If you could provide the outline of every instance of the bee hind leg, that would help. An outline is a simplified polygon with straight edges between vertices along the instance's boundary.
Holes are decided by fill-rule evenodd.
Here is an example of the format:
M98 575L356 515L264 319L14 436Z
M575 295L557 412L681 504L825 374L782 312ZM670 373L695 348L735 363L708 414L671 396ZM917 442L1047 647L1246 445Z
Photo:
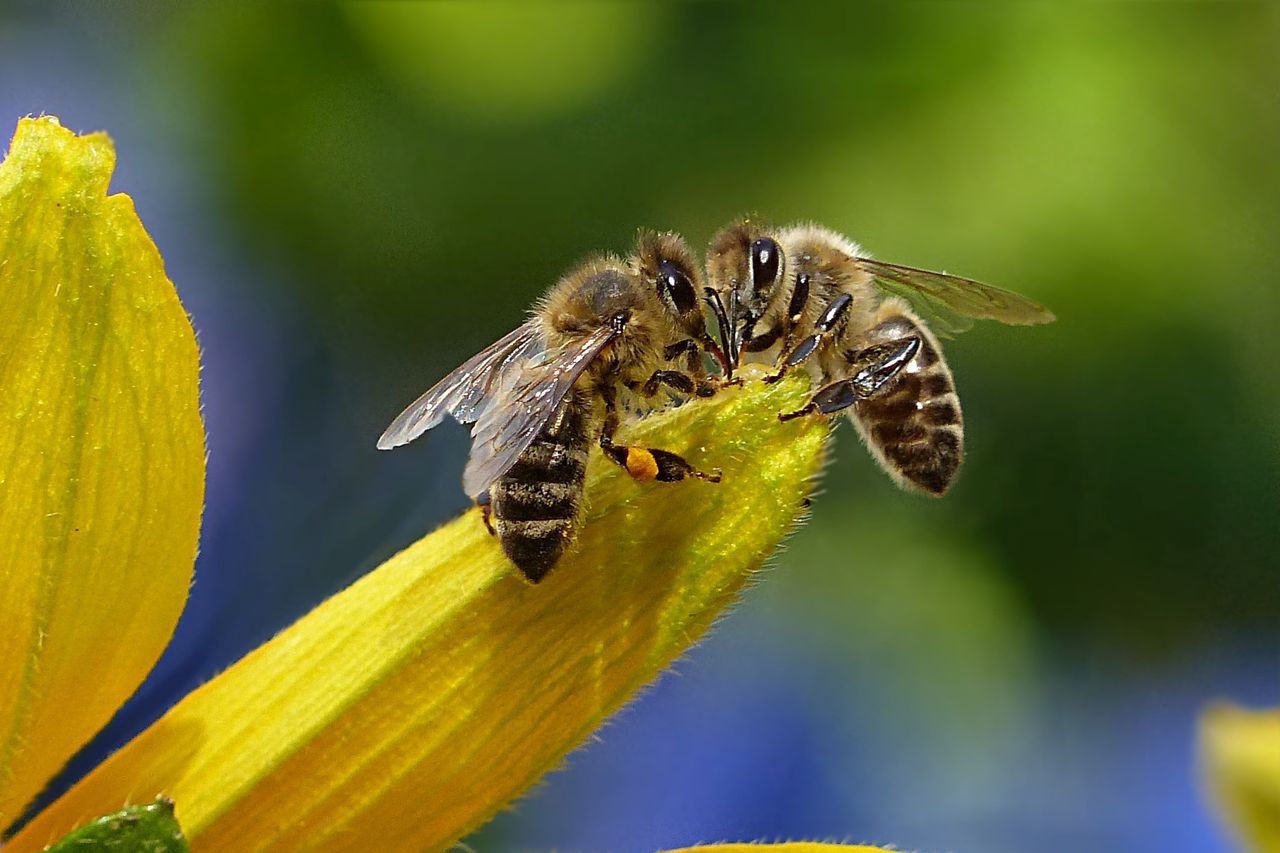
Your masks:
M837 413L851 406L859 400L870 398L885 390L915 356L920 347L920 338L913 336L877 344L855 353L849 353L849 365L853 372L851 376L827 385L815 393L807 405L793 412L779 414L779 420L784 422L816 412L825 415Z
M636 480L643 481L674 482L690 478L716 483L721 481L721 474L718 470L707 474L695 468L678 454L661 449L617 444L602 444L602 449L609 458L625 470Z
M712 482L720 482L721 472L705 473L696 469L676 453L656 448L614 444L613 437L620 423L612 392L606 392L604 396L606 404L606 415L598 443L605 455L625 470L636 480L645 481L674 482L690 478L694 478ZM664 378L657 378L662 374L675 373L671 371L657 371L645 385L655 384L668 381ZM692 381L685 375L676 373L686 381L692 390Z

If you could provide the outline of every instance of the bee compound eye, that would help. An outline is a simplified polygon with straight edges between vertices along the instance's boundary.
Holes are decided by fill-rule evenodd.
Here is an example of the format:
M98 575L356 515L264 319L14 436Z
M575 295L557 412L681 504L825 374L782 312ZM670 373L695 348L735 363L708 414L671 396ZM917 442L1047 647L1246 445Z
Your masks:
M753 241L751 245L751 270L753 290L758 294L773 284L778 277L781 261L779 245L771 238L760 238Z
M668 297L679 313L687 313L697 309L698 305L696 295L690 278L679 265L671 261L662 261L658 267L658 289Z

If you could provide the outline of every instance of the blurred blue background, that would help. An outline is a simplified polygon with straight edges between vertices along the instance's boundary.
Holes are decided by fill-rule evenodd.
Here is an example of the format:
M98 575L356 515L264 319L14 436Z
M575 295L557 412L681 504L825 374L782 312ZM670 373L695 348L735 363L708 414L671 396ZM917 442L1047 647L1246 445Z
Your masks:
M583 254L627 249L637 226L678 229L702 245L722 222L751 210L781 223L811 218L850 234L882 258L969 274L1038 297L1060 317L1047 329L976 328L947 346L965 405L970 452L958 486L940 503L899 494L844 427L813 519L713 635L527 797L468 842L477 850L643 851L695 842L810 837L876 842L929 851L1227 850L1197 791L1193 749L1195 716L1211 698L1276 702L1280 472L1280 338L1280 6L1261 4L540 5L31 3L0 11L0 122L47 111L78 131L108 129L120 153L114 188L132 195L200 334L210 461L208 503L194 589L173 643L142 690L57 783L63 786L212 675L465 504L458 482L468 443L460 427L394 455L377 454L372 441L400 407L450 367L515 325L532 299Z

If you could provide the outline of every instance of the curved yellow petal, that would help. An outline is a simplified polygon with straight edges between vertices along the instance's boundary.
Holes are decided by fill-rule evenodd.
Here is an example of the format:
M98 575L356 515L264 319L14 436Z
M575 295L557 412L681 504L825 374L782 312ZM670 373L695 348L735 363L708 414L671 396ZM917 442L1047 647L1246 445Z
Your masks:
M665 665L695 642L793 526L822 459L827 427L815 418L780 424L775 414L804 402L804 382L736 389L642 420L624 439L682 452L697 466L723 468L723 482L637 483L595 452L588 477L588 515L578 545L542 583L533 587L518 576L473 511L419 541L320 607L182 702L48 809L13 840L6 853L34 850L93 814L163 794L174 798L180 823L195 850L440 850L478 826L554 766ZM414 464L389 457L385 464Z
M115 155L106 135L75 136L51 118L21 120L0 174L0 620L0 827L9 823L71 755L99 729L139 684L164 649L186 599L196 547L204 477L203 429L198 408L198 353L190 324L127 195L106 195Z
M1227 823L1246 850L1267 851L1280 850L1280 710L1252 711L1225 704L1209 708L1200 719L1200 763L1206 786Z

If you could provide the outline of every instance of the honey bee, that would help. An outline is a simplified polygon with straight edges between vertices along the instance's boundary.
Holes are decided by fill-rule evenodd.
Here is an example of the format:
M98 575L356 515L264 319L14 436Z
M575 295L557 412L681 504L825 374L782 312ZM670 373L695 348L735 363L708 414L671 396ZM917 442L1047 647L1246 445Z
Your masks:
M541 581L570 545L581 517L584 479L591 444L597 443L605 455L637 480L669 482L692 478L718 483L719 472L703 473L675 453L663 449L614 444L622 403L642 403L665 389L678 395L712 394L717 382L703 368L703 351L728 364L723 348L708 335L699 297L703 284L694 256L682 238L670 233L641 232L630 259L605 256L587 260L562 277L541 299L526 322L455 369L403 411L378 440L379 449L391 449L414 440L449 416L472 427L473 442L463 477L464 491L482 507L484 522L515 566L531 583Z
M1053 313L1026 297L965 278L874 260L844 235L807 223L774 231L744 219L721 230L713 239L707 256L707 276L718 301L717 314L728 316L729 340L725 346L734 361L744 353L772 361L777 371L765 379L774 382L791 369L806 365L819 388L799 411L779 414L782 421L816 412L825 415L846 412L875 460L900 486L940 497L951 486L963 457L963 419L955 385L935 334L917 312L928 315L939 333L953 333L966 329L971 319L992 319L1015 325L1052 323Z

